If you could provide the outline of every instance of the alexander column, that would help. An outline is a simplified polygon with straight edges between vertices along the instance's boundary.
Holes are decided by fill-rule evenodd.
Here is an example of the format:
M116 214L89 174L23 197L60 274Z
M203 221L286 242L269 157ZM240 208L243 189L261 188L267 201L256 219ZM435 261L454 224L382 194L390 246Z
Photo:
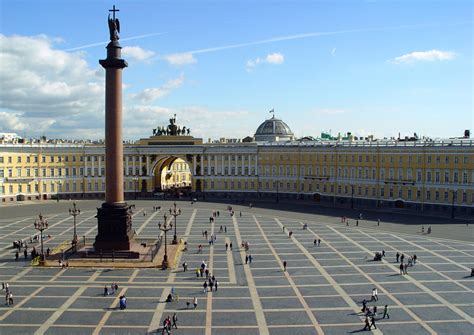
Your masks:
M107 46L107 58L99 61L106 71L105 102L105 161L106 199L97 213L98 225L98 232L94 246L96 251L129 250L133 238L131 210L128 205L124 202L123 181L123 148L122 125L122 69L128 66L127 62L121 58L121 47L119 43L120 22L114 15L118 10L113 5L112 17L108 16L108 23L110 34L110 42Z

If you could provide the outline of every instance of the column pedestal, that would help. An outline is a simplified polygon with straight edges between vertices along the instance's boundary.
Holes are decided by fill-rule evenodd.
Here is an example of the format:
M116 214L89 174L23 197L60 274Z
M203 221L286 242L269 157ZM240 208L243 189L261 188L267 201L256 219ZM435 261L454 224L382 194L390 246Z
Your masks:
M131 244L133 243L132 216L130 207L125 203L113 204L103 203L101 208L97 208L98 232L94 245L96 251L103 250L130 250Z

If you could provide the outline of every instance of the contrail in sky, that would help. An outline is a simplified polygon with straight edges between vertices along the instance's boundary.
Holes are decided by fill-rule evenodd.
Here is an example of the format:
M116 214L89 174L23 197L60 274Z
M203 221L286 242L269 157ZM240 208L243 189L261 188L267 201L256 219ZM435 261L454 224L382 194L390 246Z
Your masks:
M422 24L406 25L386 27L376 28L369 28L345 30L329 32L316 32L304 33L292 35L281 36L262 40L215 47L206 48L182 52L174 53L177 54L195 54L206 53L230 49L270 43L289 40L294 40L308 38L312 37L336 35L349 33L368 32L373 32L389 30L396 30L414 28L438 26L443 24L436 23L434 24ZM474 21L464 21L466 22L461 22L449 24L447 25L459 25L468 23L472 23Z
M157 32L159 33L154 33L141 35L125 38L121 38L122 41L133 40L138 39L155 36L166 34L169 32ZM85 45L77 47L62 50L65 51L71 51L80 50L96 46L108 44L107 43L111 41L107 41L103 42L99 42Z

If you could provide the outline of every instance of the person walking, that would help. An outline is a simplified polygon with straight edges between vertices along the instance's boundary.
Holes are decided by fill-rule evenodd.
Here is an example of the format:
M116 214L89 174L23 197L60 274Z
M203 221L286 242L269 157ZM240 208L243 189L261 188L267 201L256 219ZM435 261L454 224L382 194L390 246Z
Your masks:
M400 262L404 263L402 262L404 262L404 258L405 258L404 254L402 253L400 257Z
M370 301L378 301L378 293L377 288L373 288L372 293L372 300Z
M231 241L229 245L230 250L232 250L232 248L233 246Z
M400 255L398 251L396 254L396 263L399 263Z
M251 264L253 259L252 255L250 253L249 255L249 264Z
M384 308L383 320L386 316L388 319L390 319L390 317L388 311L388 305L385 305Z
M380 217L377 221L377 226L380 226Z
M104 296L108 296L109 294L107 285L105 285L104 288L104 294L103 292Z
M404 265L401 261L399 268L400 268L400 274L403 275L404 273Z
M216 280L214 280L214 286L216 292L218 288L218 281Z
M249 255L246 255L245 260L245 264L248 264L249 257L247 256Z
M364 321L365 325L366 326L362 329L364 330L369 330L370 332L371 328L370 322L368 316L366 316Z
M177 325L178 317L177 319L177 315L175 312L172 317L172 324L171 328L174 327L176 328L174 329L178 329Z
M322 239L318 239L318 248L320 246L321 240Z
M194 309L196 309L198 305L198 301L197 297L194 297L193 299L193 303Z
M208 285L207 281L208 280L204 281L203 285L204 293L207 293L207 289Z
M371 322L370 327L373 326L375 330L376 329L377 329L375 322L375 318L373 315L371 318ZM369 329L370 331L370 328Z
M405 263L404 266L404 274L408 274L407 271L408 267L408 263Z
M229 246L227 242L225 245L225 250L228 251L228 248Z
M287 269L287 263L285 260L283 263L283 269L285 273Z
M317 246L317 239L314 239L313 245L316 246Z
M417 255L415 253L413 256L413 264L416 264L417 259Z

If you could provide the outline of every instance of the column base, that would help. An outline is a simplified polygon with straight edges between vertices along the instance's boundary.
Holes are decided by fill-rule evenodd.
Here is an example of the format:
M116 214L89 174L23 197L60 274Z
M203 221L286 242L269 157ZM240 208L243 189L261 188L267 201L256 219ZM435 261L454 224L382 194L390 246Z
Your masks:
M113 204L103 203L101 208L97 208L98 229L98 233L95 240L94 247L96 251L129 250L131 249L131 244L133 243L134 233L132 229L132 216L130 207L125 203Z

